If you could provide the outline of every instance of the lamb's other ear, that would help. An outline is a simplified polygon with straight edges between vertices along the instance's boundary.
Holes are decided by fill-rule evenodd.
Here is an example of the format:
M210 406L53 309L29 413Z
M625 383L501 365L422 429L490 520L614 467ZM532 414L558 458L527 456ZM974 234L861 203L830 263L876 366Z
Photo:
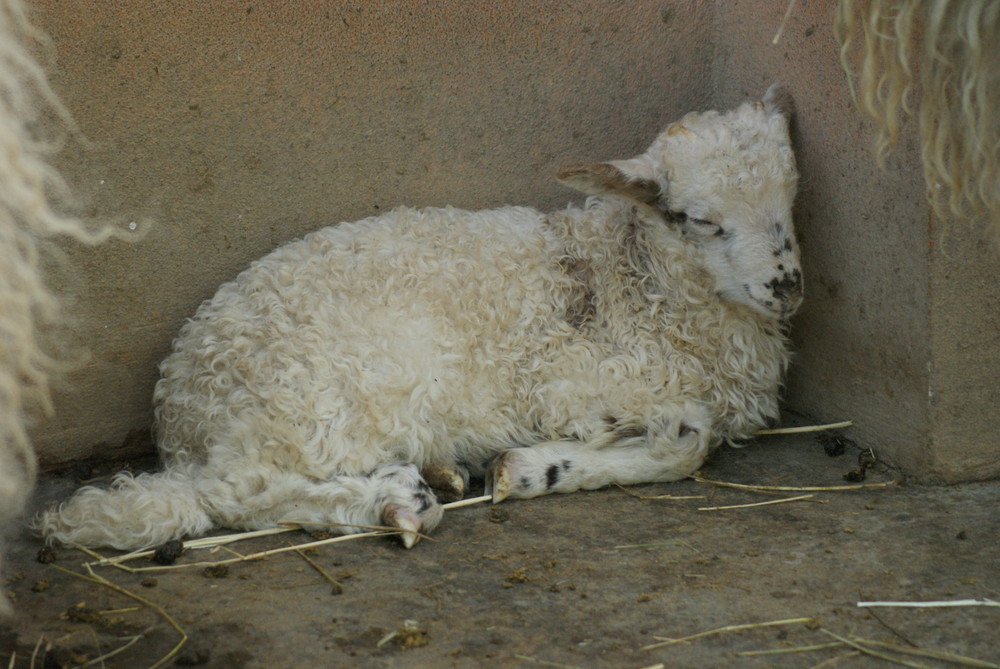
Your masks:
M660 185L651 177L642 175L649 168L637 160L587 164L572 164L563 166L556 174L556 178L563 184L590 195L615 196L632 200L648 205L655 206L659 198L661 190Z
M782 84L776 83L770 86L766 92L762 100L764 107L769 114L780 114L790 120L794 114L794 102L791 93Z

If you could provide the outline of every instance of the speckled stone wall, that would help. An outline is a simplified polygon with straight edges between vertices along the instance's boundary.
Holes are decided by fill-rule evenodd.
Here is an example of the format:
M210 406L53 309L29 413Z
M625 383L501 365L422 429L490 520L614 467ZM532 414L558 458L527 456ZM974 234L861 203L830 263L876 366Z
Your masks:
M882 172L871 158L870 127L851 105L832 33L832 3L797 3L779 45L771 43L788 3L736 0L719 3L666 1L488 2L477 0L330 2L246 2L37 0L37 21L53 40L47 63L54 85L91 145L70 141L58 159L86 215L149 229L138 243L112 242L96 249L68 245L52 280L70 299L77 341L91 356L58 392L56 417L38 424L34 438L44 464L146 449L155 371L181 323L218 285L281 242L321 226L375 214L399 204L484 208L509 203L555 208L576 197L551 179L560 162L627 157L643 149L665 123L692 109L725 108L761 94L772 81L785 81L796 97L799 114L793 131L803 179L796 212L807 280L807 300L792 330L798 351L785 394L790 407L818 420L853 419L853 436L908 472L932 481L1000 476L998 396L1000 365L998 263L985 242L959 235L942 242L923 202L918 154L912 137Z

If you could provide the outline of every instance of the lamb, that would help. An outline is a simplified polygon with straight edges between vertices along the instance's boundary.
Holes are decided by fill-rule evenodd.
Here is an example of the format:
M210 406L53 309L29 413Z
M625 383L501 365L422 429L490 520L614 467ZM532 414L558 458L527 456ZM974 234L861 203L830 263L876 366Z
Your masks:
M431 486L461 497L469 477L483 477L494 500L685 478L698 468L714 446L744 438L778 416L778 394L789 358L785 327L802 300L802 278L791 213L798 178L788 130L792 109L789 92L775 84L761 100L725 113L692 113L667 128L645 153L628 160L565 166L557 177L589 196L584 205L548 214L520 206L477 212L454 209L397 209L389 214L324 228L278 248L223 286L180 331L154 392L156 434L164 470L153 474L119 474L110 489L87 487L39 518L38 526L48 541L136 550L219 527L258 529L295 521L351 532L361 525L384 524L400 528L407 548L439 522L443 512Z

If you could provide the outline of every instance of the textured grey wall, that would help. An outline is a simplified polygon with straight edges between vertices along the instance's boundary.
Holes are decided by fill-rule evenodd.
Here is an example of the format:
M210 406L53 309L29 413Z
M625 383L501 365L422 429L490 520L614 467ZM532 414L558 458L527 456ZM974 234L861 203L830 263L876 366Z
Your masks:
M928 248L932 269L928 288L931 303L930 380L928 391L928 417L932 427L928 471L945 480L981 479L1000 476L1000 248L982 230L944 229L933 223Z
M133 245L114 242L98 249L71 247L54 280L73 298L78 340L93 356L57 397L58 416L37 426L36 445L49 465L81 456L135 451L151 420L149 404L157 366L183 319L223 281L278 244L320 226L370 215L399 204L482 208L506 203L558 207L573 196L550 178L560 162L627 157L642 149L665 123L692 109L725 108L760 94L775 80L790 86L800 111L793 131L803 179L796 215L806 271L807 299L793 326L798 353L785 394L791 407L818 419L853 419L859 440L914 474L930 479L983 478L1000 474L998 401L1000 268L987 244L960 235L942 242L932 231L913 137L881 172L870 154L871 129L851 105L832 33L832 3L797 3L780 44L771 44L787 3L733 0L724 3L652 2L497 3L480 0L299 3L114 2L39 0L39 22L53 39L53 83L94 147L71 145L59 158L88 215L151 222L148 237Z

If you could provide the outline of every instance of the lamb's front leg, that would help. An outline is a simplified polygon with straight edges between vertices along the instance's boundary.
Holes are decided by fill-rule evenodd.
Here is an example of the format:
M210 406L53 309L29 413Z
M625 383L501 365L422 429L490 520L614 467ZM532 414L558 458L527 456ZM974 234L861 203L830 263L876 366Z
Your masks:
M501 453L491 464L486 476L487 493L492 495L494 504L508 498L529 498L554 492L570 492L582 489L594 489L617 483L622 485L679 480L691 474L702 464L708 452L711 440L709 424L698 409L682 418L662 419L647 427L636 426L620 427L601 435L589 442L566 440L544 442L531 447L512 449Z

